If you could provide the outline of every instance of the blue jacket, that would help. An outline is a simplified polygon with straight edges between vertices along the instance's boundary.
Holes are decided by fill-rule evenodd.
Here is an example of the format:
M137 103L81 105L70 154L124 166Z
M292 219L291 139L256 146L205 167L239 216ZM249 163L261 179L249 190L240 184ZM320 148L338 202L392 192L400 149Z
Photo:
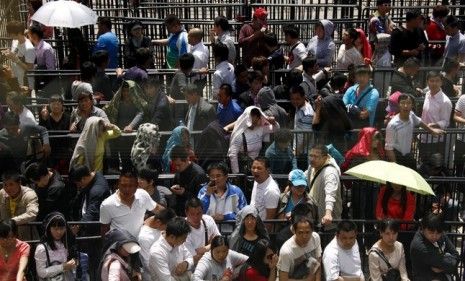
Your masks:
M376 110L378 103L379 98L379 94L377 90L370 84L360 95L364 95L364 93L368 91L368 93L362 98L358 104L358 106L361 110L366 109L369 113L369 120L370 126L374 126ZM355 85L347 89L343 97L343 101L346 106L350 104L355 104L358 98L356 95L359 85L355 83Z
M225 221L232 220L236 220L236 215L241 209L247 205L246 199L241 189L233 184L226 183L225 204L224 210L216 213L223 213ZM202 203L202 207L205 214L215 215L216 204L216 200L214 196L206 194L208 184L203 184L199 192L198 197Z

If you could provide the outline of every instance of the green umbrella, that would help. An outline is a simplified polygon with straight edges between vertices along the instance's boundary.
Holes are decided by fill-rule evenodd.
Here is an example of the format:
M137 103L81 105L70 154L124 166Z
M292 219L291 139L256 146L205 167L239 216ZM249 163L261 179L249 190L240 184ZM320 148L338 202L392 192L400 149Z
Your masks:
M405 186L407 190L424 195L435 195L430 186L423 177L414 170L396 163L379 160L372 160L374 161L369 161L356 166L346 171L346 174L362 179L383 184L389 182L400 185Z

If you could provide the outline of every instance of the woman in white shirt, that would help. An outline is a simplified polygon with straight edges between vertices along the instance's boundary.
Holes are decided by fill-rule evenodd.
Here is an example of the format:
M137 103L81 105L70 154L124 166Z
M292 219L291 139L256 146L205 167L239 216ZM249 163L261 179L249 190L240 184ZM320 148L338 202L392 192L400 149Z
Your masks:
M210 280L224 280L222 279L232 280L233 270L247 261L248 256L229 249L228 243L226 238L222 236L217 236L212 239L210 252L205 253L198 263L192 277L193 281Z
M269 134L279 129L279 125L273 117L266 116L258 107L250 106L245 109L242 115L238 118L236 122L230 124L225 127L225 131L229 131L233 128L230 140L230 145L228 153L231 163L231 167L232 173L239 173L239 153L244 153L247 149L247 156L254 160L258 156L261 149L263 141L269 141ZM247 148L244 147L244 138Z
M383 275L387 274L389 267L386 261L388 261L390 265L394 270L398 270L402 281L409 281L405 263L405 255L402 243L397 241L398 232L400 227L399 223L393 220L384 220L379 223L377 227L381 237L382 238L373 245L369 252L369 268L370 276L372 281L383 281Z
M59 280L68 281L75 280L75 274L73 273L78 265L77 252L74 246L75 244L75 239L68 226L64 215L58 212L53 212L45 218L44 223L45 233L41 243L37 245L34 257L36 262L37 275L39 276L39 280Z

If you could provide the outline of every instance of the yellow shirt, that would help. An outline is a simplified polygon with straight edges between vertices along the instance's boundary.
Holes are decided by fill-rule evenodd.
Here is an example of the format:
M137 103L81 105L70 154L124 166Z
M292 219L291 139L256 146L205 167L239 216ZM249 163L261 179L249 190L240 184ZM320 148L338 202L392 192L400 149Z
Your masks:
M107 130L98 138L96 147L95 152L95 156L93 165L94 171L103 171L103 160L105 153L105 145L108 140L116 138L120 136L121 135L121 131L122 130L114 128L116 129ZM85 164L85 155L80 155L77 162L82 165Z

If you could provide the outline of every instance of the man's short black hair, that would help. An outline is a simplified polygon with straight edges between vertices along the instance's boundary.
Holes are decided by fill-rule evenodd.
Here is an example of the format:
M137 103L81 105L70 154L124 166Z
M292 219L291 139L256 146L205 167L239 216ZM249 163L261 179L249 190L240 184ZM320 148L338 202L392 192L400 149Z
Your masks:
M154 219L160 220L161 223L165 225L171 220L175 218L176 216L176 214L174 210L170 208L166 208L156 212L155 213L153 216Z
M167 25L177 24L181 24L181 22L178 16L174 14L171 14L167 16L164 20L164 24Z
M352 40L353 41L357 40L359 38L359 34L356 30L355 28L349 28L346 30L349 36Z
M414 97L408 94L402 93L403 94L399 95L398 102L400 103L401 101L409 99L412 103L413 105L415 101L415 99L413 98Z
M95 64L98 67L106 66L109 60L108 50L98 50L93 54L91 59Z
M443 69L442 69L445 73L449 73L450 72L454 69L456 69L460 68L460 62L456 60L452 59L448 59L446 58L443 65Z
M216 169L222 171L222 173L226 176L228 175L228 171L229 169L225 162L215 162L213 163L211 163L207 168L207 174L209 174L211 170Z
M443 232L444 228L444 219L442 215L440 214L428 213L422 218L421 222L421 226L422 230L427 229L432 231Z
M302 60L302 65L303 69L305 72L309 70L307 69L311 69L315 67L316 64L317 66L317 60L315 56L310 55L308 56Z
M223 31L227 31L231 30L231 26L227 18L223 16L219 16L214 19L214 24L215 26L219 26Z
M353 222L351 221L346 220L339 222L337 226L337 232L338 234L341 232L349 232L353 231L357 232L357 225Z
M256 80L264 81L264 77L261 71L257 70L255 70L248 73L248 79L249 83L251 83Z
M305 92L302 86L298 85L296 86L291 87L290 92L290 94L298 94L302 97L305 97Z
M182 54L179 58L179 66L181 70L185 71L190 70L193 68L195 61L195 57L190 53L184 53L186 54Z
M386 4L391 4L391 0L377 0L376 3L377 7L378 6Z
M19 126L20 122L19 120L19 116L14 113L11 111L7 111L3 117L2 120L2 122L5 127L14 126Z
M327 156L329 153L328 148L323 144L316 144L310 149L315 150L316 150L320 151L323 156Z
M300 69L296 68L293 69L287 73L286 80L286 85L290 88L294 86L297 86L301 84L303 80L302 72Z
M219 59L221 61L227 61L229 56L229 51L228 47L224 44L220 42L213 44L213 51L214 57Z
M201 96L202 94L201 90L199 88L196 84L192 83L190 83L183 87L182 92L185 94L194 94L198 96Z
M202 208L202 203L200 199L196 197L194 197L186 201L185 207L186 213L188 209L192 208L194 209L200 207Z
M2 174L2 180L3 182L11 180L18 183L21 183L21 176L18 170L11 169L6 171Z
M434 7L433 10L432 14L434 18L445 18L449 13L449 8L445 5L438 5Z
M314 223L313 220L309 217L305 215L301 215L303 216L294 216L293 220L291 221L294 231L296 231L299 223L309 223L310 226L313 231L314 227Z
M442 76L440 72L438 71L437 71L431 70L433 71L428 71L426 78L428 80L432 78L437 78L437 77L441 78Z
M119 178L121 179L123 177L134 179L137 181L138 177L138 175L137 170L130 166L131 167L125 167L120 173Z
M148 61L152 59L152 53L149 48L142 47L137 49L135 54L135 58L137 65L142 66L144 66Z
M300 32L298 27L294 25L290 24L289 25L285 25L283 28L284 35L287 36L288 36L294 39L298 39L300 35Z
M276 34L272 33L266 33L264 36L264 40L265 44L271 47L279 46L278 45L278 40Z
M234 72L234 73L236 77L240 74L244 72L248 71L247 66L246 66L243 64L239 64L235 67Z
M282 128L280 129L274 133L274 141L277 143L289 143L293 138L292 133L289 129L285 128Z
M104 26L108 28L107 29L111 30L112 26L112 23L110 18L106 17L100 17L99 16L98 21L99 24Z
M157 170L144 167L145 168L141 168L138 172L138 177L145 180L149 182L152 181L153 181L154 184L158 179L159 175L159 173Z
M420 63L421 64L419 59L415 57L411 57L407 59L406 60L403 64L403 67L406 68L416 68L420 67Z
M449 15L445 18L444 23L444 25L445 27L456 28L459 26L459 22L457 18L453 15Z
M418 9L412 9L406 12L406 22L408 22L414 20L415 20L422 15L420 10Z
M186 160L188 159L189 155L187 150L186 147L179 145L177 145L173 147L170 154L170 158L173 160L177 159Z
M168 221L166 229L166 236L168 236L172 235L176 237L181 237L189 234L191 230L191 229L188 223L185 218L177 217L174 218Z
M30 26L28 30L30 34L34 34L38 36L41 40L42 39L44 38L44 34L42 28L39 26L35 24L31 26Z
M70 181L74 182L78 182L82 180L82 178L86 177L91 175L90 169L85 165L76 165L72 167L71 167L70 171L69 176Z
M80 70L81 79L85 81L91 81L94 76L96 75L97 71L96 65L92 62L90 61L86 61L82 63Z
M255 158L254 161L255 163L255 161L263 163L267 169L270 167L270 162L268 158L263 156L259 156Z
M30 164L27 168L25 172L25 177L29 180L33 181L37 181L44 176L48 175L49 171L45 163L35 163L37 162Z
M225 94L229 97L231 97L233 93L232 88L232 86L231 85L227 83L223 83L220 87L219 89L222 90L224 90Z
M347 76L344 74L340 72L335 72L330 80L330 84L333 89L339 89L345 85L347 81Z
M371 75L372 73L371 68L369 66L363 65L357 65L355 71L355 75Z

